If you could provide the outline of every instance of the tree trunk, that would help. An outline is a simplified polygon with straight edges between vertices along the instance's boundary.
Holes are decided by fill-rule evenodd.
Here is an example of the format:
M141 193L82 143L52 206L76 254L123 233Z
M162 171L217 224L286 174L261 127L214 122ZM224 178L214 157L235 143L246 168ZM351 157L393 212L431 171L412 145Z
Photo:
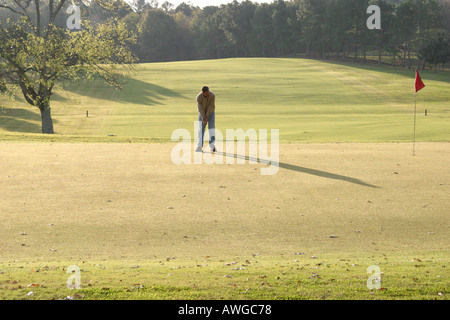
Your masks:
M421 69L420 68L420 60L419 51L417 54L417 70Z
M406 42L403 48L403 54L402 67L405 68L406 66Z
M50 106L43 106L39 107L41 113L42 129L42 133L45 134L54 134L53 125L53 121L51 115L51 110Z
M378 47L378 66L381 66L382 62L382 55L383 39L383 30L380 30L379 40Z
M409 40L407 45L408 55L408 69L412 68L411 67L411 53Z

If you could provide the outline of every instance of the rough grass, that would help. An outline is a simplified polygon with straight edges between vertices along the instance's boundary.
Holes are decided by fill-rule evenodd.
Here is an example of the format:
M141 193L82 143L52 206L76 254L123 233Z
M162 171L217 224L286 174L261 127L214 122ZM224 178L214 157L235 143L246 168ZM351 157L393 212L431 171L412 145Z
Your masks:
M226 299L243 300L364 300L382 299L386 300L435 299L439 300L448 299L448 279L445 271L448 266L448 257L438 252L428 252L417 255L409 253L399 255L395 254L347 255L343 258L338 255L328 254L317 257L306 255L289 254L269 257L263 255L222 259L215 257L199 257L195 259L180 259L143 260L132 262L125 259L114 261L60 261L47 264L43 261L15 262L2 265L1 298L26 300L43 299L102 299L138 300L142 299L161 300L185 299L220 300ZM71 289L67 288L67 279L71 274L67 272L67 267L75 262L80 268L81 289ZM367 288L367 279L371 274L366 271L370 265L377 265L381 271L381 283L379 288Z

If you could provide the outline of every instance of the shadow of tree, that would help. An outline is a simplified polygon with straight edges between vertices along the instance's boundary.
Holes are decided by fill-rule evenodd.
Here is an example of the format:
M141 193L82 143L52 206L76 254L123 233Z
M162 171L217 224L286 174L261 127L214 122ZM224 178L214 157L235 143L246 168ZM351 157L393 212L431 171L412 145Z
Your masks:
M145 105L151 106L154 105L162 105L164 100L173 98L190 99L174 91L162 86L132 78L126 78L124 90L118 90L104 83L103 80L97 79L90 81L84 81L78 85L73 85L64 87L65 90L80 95L98 99L104 99L117 102ZM65 99L59 94L57 98L58 100Z
M34 133L42 133L41 121L41 117L38 108L30 106L29 109L22 108L18 108L0 107L0 128L11 132ZM53 119L53 123L58 123L59 120ZM37 111L33 111L34 108Z
M154 84L131 78L127 78L125 86L123 90L118 90L106 84L100 79L96 79L92 81L85 80L77 84L68 85L62 90L89 98L142 105L148 106L161 105L168 99L175 98L188 99L188 98L170 89ZM32 110L21 108L12 108L0 107L0 128L13 132L23 132L36 133L41 132L40 120L41 121L39 112L33 112ZM63 92L54 92L52 96L52 101L63 102L67 102L71 100L70 94L66 96ZM35 121L40 124L36 124L29 121ZM53 119L54 124L58 121Z
M38 133L42 132L40 122L36 123L30 121L40 121L40 115L36 114L31 111L23 109L16 109L0 108L0 128L11 132L34 133Z
M376 64L372 62L364 63L356 63L348 60L344 61L333 59L324 59L319 61L332 66L330 69L341 66L356 69L367 71L375 71L378 73L383 74L388 80L390 76L400 77L405 79L405 81L414 81L416 67L412 65L410 69L397 66L381 67ZM420 73L426 73L428 79L436 81L440 81L449 83L450 81L448 74L444 72L438 73L431 70L421 70Z

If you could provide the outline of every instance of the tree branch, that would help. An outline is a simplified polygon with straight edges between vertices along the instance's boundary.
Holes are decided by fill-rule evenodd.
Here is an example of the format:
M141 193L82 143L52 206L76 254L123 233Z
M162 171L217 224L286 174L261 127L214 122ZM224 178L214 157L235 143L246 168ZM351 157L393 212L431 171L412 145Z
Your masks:
M26 76L23 72L18 72L19 74L19 79L18 81L24 97L26 101L30 104L34 106L36 106L35 102L37 97L36 93L32 87L28 85L27 84L27 80L28 80Z
M40 7L40 3L39 5L40 0L35 0L36 13L37 23L37 30L36 35L40 37L41 31L41 20Z
M54 21L57 15L66 1L67 0L60 0L59 4L58 5L54 11L53 2L53 0L51 0L50 3L50 18L49 23L53 24Z
M16 13L20 14L25 17L28 23L32 29L33 30L36 32L35 27L32 21L32 20L28 14L26 10L29 4L29 2L26 8L21 4L19 0L13 0L16 4L22 11L22 13L18 12Z
M36 106L35 102L37 97L35 90L28 84L29 80L26 74L27 71L32 70L32 68L23 69L20 65L17 64L14 60L7 56L5 57L9 65L14 69L14 72L9 72L17 74L17 79L14 79L14 82L19 85L21 89L25 99L30 105ZM7 77L12 80L13 80L10 74L7 74Z
M49 0L49 17L52 17L53 16L53 12L54 0Z
M0 8L4 8L9 10L12 11L12 12L26 17L26 15L25 14L14 9L9 6L4 5L0 4Z

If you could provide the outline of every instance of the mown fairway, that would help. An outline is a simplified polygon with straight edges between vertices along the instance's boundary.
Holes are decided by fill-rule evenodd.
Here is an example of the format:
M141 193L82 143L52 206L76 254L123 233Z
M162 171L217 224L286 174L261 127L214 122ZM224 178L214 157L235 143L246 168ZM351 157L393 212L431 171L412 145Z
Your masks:
M122 93L104 87L100 82L88 83L58 94L53 105L56 135L40 136L38 115L26 105L1 100L0 142L0 220L0 299L167 299L449 299L449 202L450 180L449 73L425 72L421 75L427 87L418 93L418 110L428 109L428 117L418 112L416 155L412 157L413 72L294 59L231 59L227 60L166 63L142 65ZM171 132L180 127L192 132L196 113L194 97L203 83L210 84L217 97L217 127L225 132L227 128L280 129L279 173L268 177L259 174L265 164L174 164L171 159ZM81 289L67 289L68 270L70 264L80 267ZM381 289L369 289L367 268L374 265L381 269Z
M169 140L174 128L185 128L193 131L193 122L197 115L195 97L203 84L208 84L217 97L217 113L216 126L221 129L230 128L280 128L280 139L285 141L310 142L359 142L412 141L414 102L414 70L404 70L332 63L301 59L226 59L222 60L143 64L128 82L128 87L122 92L107 87L100 81L82 83L58 92L54 97L53 110L56 134L69 135L86 135L165 138ZM417 106L418 110L417 141L447 141L450 136L449 115L450 77L448 73L438 73L424 70L421 74L427 87L419 92ZM3 101L0 128L4 132L40 132L40 118L37 111L24 103ZM423 116L426 108L429 116Z

